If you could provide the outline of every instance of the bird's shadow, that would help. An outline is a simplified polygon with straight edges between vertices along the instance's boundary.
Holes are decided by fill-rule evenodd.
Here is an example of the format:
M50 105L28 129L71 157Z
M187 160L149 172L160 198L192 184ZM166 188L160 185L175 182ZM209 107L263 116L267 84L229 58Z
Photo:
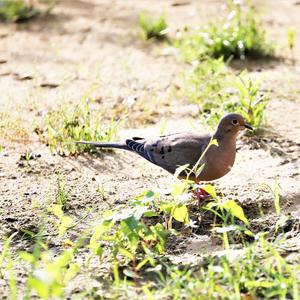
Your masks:
M228 64L231 68L235 70L240 71L246 70L250 72L260 72L264 70L265 69L274 69L279 65L283 63L286 63L286 59L282 57L278 56L265 56L267 57L262 57L254 59L251 59L247 58L243 60L234 59L229 62Z
M83 153L75 157L68 158L68 164L72 165L76 169L81 168L85 168L90 170L93 172L99 172L107 170L111 167L111 163L113 160L113 164L118 166L119 169L127 168L128 162L124 156L119 154L113 150L101 150L88 153Z

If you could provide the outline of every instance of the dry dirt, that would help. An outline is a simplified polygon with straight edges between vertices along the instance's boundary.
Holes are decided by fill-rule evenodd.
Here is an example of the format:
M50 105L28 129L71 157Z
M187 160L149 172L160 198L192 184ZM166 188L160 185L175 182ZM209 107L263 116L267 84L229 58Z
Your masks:
M137 103L129 112L127 127L119 133L120 139L132 135L156 136L160 134L162 126L166 125L165 132L175 132L179 130L204 130L200 124L196 107L174 96L171 88L177 84L185 65L172 56L163 54L164 45L147 43L140 38L137 23L139 11L146 10L154 13L165 12L170 25L171 35L179 28L208 21L222 8L221 1L188 1L187 5L173 6L173 1L155 1L137 0L133 1L79 0L61 0L49 16L42 16L25 24L0 24L0 124L14 124L13 129L0 128L0 144L3 148L0 154L0 229L1 235L19 231L18 239L14 240L12 246L14 250L27 249L33 245L20 233L21 228L36 232L42 222L41 211L52 203L57 189L57 173L64 175L69 196L68 213L77 220L90 213L80 226L84 226L102 211L118 203L126 203L143 190L158 187L166 187L175 180L172 176L131 153L117 151L96 156L62 157L51 153L45 144L40 143L33 129L42 122L49 109L57 107L62 103L74 106L93 84L97 84L91 95L95 108L101 113L118 115L118 108L127 97L136 97ZM276 223L272 194L257 190L261 183L273 184L277 176L280 188L282 209L291 213L294 221L300 218L300 91L299 83L300 77L300 6L297 1L254 1L260 5L264 22L272 39L276 42L281 59L269 62L260 61L236 64L235 68L247 67L253 77L263 77L263 88L270 91L270 103L267 109L266 131L263 136L251 139L240 139L236 163L231 172L215 183L216 188L242 204L248 217L261 229L267 229ZM197 253L214 250L214 245L207 233L196 239L191 236L174 246L177 261L193 258ZM287 29L292 26L296 31L296 44L293 54L287 50ZM21 157L27 148L40 156L27 164ZM291 225L292 236L296 249L300 249L300 233ZM49 242L55 248L55 237L51 237L51 227L47 227ZM105 200L97 190L104 187L107 196Z

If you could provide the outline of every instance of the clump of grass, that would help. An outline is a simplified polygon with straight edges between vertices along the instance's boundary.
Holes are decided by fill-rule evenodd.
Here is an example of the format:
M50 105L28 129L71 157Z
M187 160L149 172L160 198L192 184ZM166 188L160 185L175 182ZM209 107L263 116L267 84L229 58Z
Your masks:
M207 57L200 61L194 61L192 65L188 70L184 72L183 83L180 93L181 96L185 97L191 102L199 104L199 108L202 118L204 114L206 120L212 126L216 125L222 116L227 113L232 112L240 113L245 119L249 123L255 128L254 133L261 129L264 119L264 114L269 100L267 95L260 91L260 80L252 80L245 71L236 76L228 67L222 58L214 59L216 58Z
M39 14L39 10L33 7L35 6L27 4L24 0L0 0L0 21L19 22L25 21L34 17L38 15Z
M65 182L64 178L60 175L58 175L57 180L57 190L56 203L61 206L62 210L64 211L67 209L69 197L68 193L66 190L65 186Z
M178 45L185 60L192 61L196 59L200 59L204 56L210 56L216 58L223 57L224 61L230 58L245 59L246 57L255 58L270 56L274 56L274 45L267 40L266 33L259 19L256 14L252 1L248 1L244 8L240 2L229 0L228 3L228 7L230 11L227 17L219 21L212 23L205 27L198 30L192 31L192 33L184 33L182 38L178 39L176 43Z
M238 100L235 111L243 115L246 121L251 124L254 128L254 132L260 129L264 120L264 113L267 106L269 100L268 95L264 94L260 91L260 84L259 80L252 80L246 73L242 73L235 81L235 86L237 90L238 96Z
M92 151L91 147L87 145L80 145L73 142L82 140L95 141L110 141L115 138L118 130L119 122L112 119L111 120L108 125L104 125L104 120L98 116L96 112L92 112L88 102L81 102L73 108L71 111L65 108L61 108L50 112L46 118L48 138L47 136L48 145L52 150L56 150L61 155L74 155L86 151Z
M269 100L268 96L260 91L260 82L257 80L252 80L245 71L238 76L232 78L232 83L226 88L227 94L225 93L219 104L216 100L213 106L208 115L207 119L211 125L215 125L225 113L234 112L239 113L243 116L247 123L251 124L254 129L253 133L257 133L262 127L264 121L265 111ZM217 100L219 99L215 98Z
M149 291L154 299L160 298L165 299L230 299L299 299L299 293L298 289L299 279L299 266L288 263L280 254L274 245L266 241L262 235L258 235L258 241L240 251L236 250L227 251L218 253L217 256L210 255L206 256L204 266L198 269L192 268L188 266L185 268L173 266L168 269L167 275L161 275L163 279L159 285Z
M141 12L139 16L139 25L142 31L144 38L148 40L151 39L163 40L167 38L167 23L165 17L162 15L157 18L154 17L147 13L143 12Z
M230 93L227 87L229 86L232 79L232 74L228 69L222 58L216 59L208 57L200 61L194 61L190 69L185 72L183 76L183 84L181 92L183 96L188 98L188 100L194 103L198 103L202 112L210 112L214 108L219 107L222 102L228 100Z
M24 125L24 121L22 118L14 116L6 112L0 112L0 139L1 141L18 142L23 144L27 144L30 142L30 138L29 131Z

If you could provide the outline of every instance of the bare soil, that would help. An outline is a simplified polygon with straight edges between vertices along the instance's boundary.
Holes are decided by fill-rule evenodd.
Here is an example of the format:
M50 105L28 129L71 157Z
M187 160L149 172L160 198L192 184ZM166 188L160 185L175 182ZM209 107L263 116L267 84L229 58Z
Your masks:
M126 128L119 133L120 139L134 135L151 136L160 135L162 126L166 125L166 132L176 132L186 130L207 130L200 125L197 107L178 97L172 91L178 84L184 64L162 50L169 45L147 43L140 38L138 26L138 14L142 9L154 13L165 12L170 25L170 34L174 35L177 28L206 22L222 9L222 1L181 1L184 5L173 5L176 1L163 1L129 0L62 0L50 14L22 24L0 24L0 125L0 145L4 148L0 153L0 232L2 236L18 231L18 239L14 240L12 246L14 250L28 249L32 248L32 241L27 239L21 229L37 232L43 221L43 210L53 202L57 191L57 178L59 173L64 176L69 197L67 213L77 220L88 215L76 230L84 228L104 210L121 203L125 204L142 191L157 187L166 187L175 180L172 176L131 153L119 151L73 157L63 157L51 153L46 144L40 141L34 129L42 123L49 110L63 104L73 106L96 84L90 96L96 109L110 117L121 117L124 109L124 101L130 97L138 99L129 112ZM278 46L278 60L235 63L233 67L238 70L247 67L251 76L263 78L263 88L269 92L271 100L267 109L266 130L261 136L240 139L236 162L230 173L214 183L218 190L241 203L249 219L261 230L271 228L277 222L272 193L258 190L260 183L273 184L276 177L280 186L281 206L284 211L291 214L292 224L286 231L296 253L300 250L299 220L300 216L300 49L300 7L297 1L255 1L261 9L263 19L271 38ZM210 236L209 229L203 225L203 234L199 237L188 235L171 246L169 252L171 258L178 262L192 261L200 253L217 250L218 246ZM289 51L287 45L287 29L292 26L296 31L296 44L293 52ZM56 233L52 232L53 225L47 219L46 228L50 248L56 249ZM21 158L27 149L39 155L28 162ZM105 190L105 198L99 192L99 188ZM20 268L20 281L25 277Z

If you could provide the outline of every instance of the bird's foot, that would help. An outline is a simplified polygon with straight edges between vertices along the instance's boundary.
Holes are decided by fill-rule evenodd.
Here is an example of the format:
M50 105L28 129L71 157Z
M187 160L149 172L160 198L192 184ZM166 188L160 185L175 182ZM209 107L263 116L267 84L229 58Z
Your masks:
M196 200L198 200L198 206L200 206L202 202L203 202L211 198L211 195L208 193L203 189L199 187L197 189L193 191L193 198Z

